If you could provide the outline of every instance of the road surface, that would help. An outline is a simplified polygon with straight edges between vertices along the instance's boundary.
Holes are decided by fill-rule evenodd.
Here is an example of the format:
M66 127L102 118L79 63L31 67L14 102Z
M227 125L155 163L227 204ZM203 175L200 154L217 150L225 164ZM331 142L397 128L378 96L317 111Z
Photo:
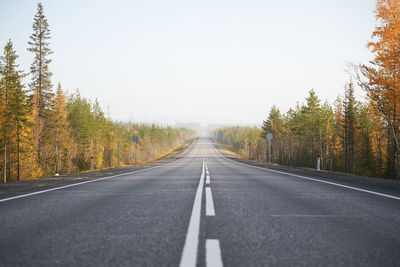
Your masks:
M207 266L400 266L400 198L395 195L382 194L378 191L367 191L360 187L344 187L339 184L321 182L310 177L293 176L235 162L222 156L208 138L201 138L187 156L172 163L127 174L108 177L32 194L0 199L0 266L9 266Z

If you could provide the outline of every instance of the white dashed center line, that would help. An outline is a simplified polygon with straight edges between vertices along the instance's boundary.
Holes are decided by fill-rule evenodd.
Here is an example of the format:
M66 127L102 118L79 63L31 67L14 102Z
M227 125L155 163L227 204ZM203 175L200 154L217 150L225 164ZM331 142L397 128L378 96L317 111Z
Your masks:
M214 202L213 201L212 192L210 187L206 187L206 216L215 216Z
M210 184L210 175L206 175L206 184Z
M210 184L210 176L207 165L205 162L203 156L202 172L196 193L191 216L180 262L180 267L195 267L197 262L198 246L199 240L200 224L201 214L202 198L205 175L206 177L206 184ZM218 239L206 239L206 267L221 267L223 266L221 254L220 244ZM215 211L211 188L209 187L205 187L206 207L206 216L215 216Z
M182 254L180 264L181 267L196 267L199 236L200 225L201 213L201 207L203 190L204 182L205 170L204 159L203 157L202 171L200 179L196 193L189 225Z
M222 267L223 265L222 261L220 245L219 240L215 239L207 239L206 242L206 266L209 267Z

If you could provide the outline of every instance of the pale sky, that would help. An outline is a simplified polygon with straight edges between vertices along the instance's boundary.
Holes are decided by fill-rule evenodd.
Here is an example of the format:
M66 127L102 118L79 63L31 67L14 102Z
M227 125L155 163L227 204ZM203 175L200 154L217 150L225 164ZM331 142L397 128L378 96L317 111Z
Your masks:
M143 0L139 1L123 0L104 1L94 0L42 1L51 31L51 47L54 52L50 69L53 73L53 85L61 81L62 87L72 93L78 87L82 95L93 100L97 97L106 112L109 104L112 119L167 123L184 122L246 124L261 124L273 104L285 111L299 102L303 102L310 89L314 88L321 99L333 102L339 94L343 94L343 87L349 76L345 71L350 63L366 63L372 58L366 46L376 23L374 14L375 0L289 0L285 1L259 0L209 0L195 1ZM38 1L26 0L0 0L0 43L2 52L8 38L13 41L22 68L28 70L34 56L26 50ZM358 94L361 100L363 94L359 90Z

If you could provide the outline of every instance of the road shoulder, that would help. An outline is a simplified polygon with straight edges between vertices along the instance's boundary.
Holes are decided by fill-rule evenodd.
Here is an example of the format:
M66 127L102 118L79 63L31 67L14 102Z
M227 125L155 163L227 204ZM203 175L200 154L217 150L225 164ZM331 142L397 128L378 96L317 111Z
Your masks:
M48 178L44 178L32 180L28 180L16 182L4 183L0 184L0 199L2 199L30 193L68 185L106 177L113 176L159 166L173 162L184 157L192 151L197 141L192 141L187 147L182 150L176 149L166 156L158 160L152 162L141 164L126 166L122 166L91 172L61 175L59 176L53 176Z
M360 189L375 191L380 193L392 195L400 198L400 181L396 180L373 178L350 174L326 171L320 171L304 168L299 168L275 164L271 164L251 161L233 156L233 155L219 145L214 143L215 147L222 156L239 163L287 173L307 177L332 183L336 183L348 186L362 188Z

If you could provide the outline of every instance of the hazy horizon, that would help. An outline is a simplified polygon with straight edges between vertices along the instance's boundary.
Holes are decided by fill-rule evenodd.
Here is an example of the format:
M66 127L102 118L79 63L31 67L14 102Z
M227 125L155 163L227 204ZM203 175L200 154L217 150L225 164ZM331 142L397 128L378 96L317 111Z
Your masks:
M320 98L332 103L338 95L343 94L343 87L348 78L345 71L349 63L367 63L371 56L366 45L375 26L374 8L376 2L372 0L336 1L313 1L274 3L267 1L207 1L199 2L177 1L87 1L42 1L51 31L51 47L54 52L50 69L53 73L53 84L61 83L64 89L71 93L78 88L83 96L93 100L97 97L106 115L109 109L112 120L169 124L192 122L203 124L227 124L260 125L273 104L283 111L304 100L310 89L314 88ZM0 33L3 48L9 38L13 41L21 68L27 72L34 56L26 50L38 1L25 0L19 1L4 0L0 4L4 14L0 19L1 24ZM360 91L356 91L359 98L364 94Z

